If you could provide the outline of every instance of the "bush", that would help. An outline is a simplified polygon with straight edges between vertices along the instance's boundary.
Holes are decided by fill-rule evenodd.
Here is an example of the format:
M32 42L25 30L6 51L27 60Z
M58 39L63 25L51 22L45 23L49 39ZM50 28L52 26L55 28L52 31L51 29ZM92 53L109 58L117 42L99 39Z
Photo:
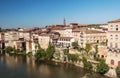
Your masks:
M91 63L87 61L87 60L84 56L82 59L84 65L84 69L88 70L92 70L93 67Z
M32 56L32 52L28 52L27 54L28 56Z
M74 49L78 48L78 42L76 41L74 42L72 42L72 46Z
M97 72L101 74L106 74L104 73L108 72L109 68L107 64L106 64L104 59L100 59L102 60L99 60L99 64L97 64Z
M87 51L85 52L89 52L92 48L90 44L86 44L85 50Z
M120 67L117 67L116 70L117 77L120 78Z
M69 51L69 49L64 49L63 51L65 55L68 55Z
M68 60L70 60L74 62L75 61L80 60L78 59L79 55L75 54L68 54Z
M36 61L37 59L38 61L41 60L51 60L53 57L53 55L55 51L55 47L53 45L49 44L48 49L47 47L46 51L40 47L38 47L38 49L36 53L35 54ZM40 46L40 45L39 44L39 46Z
M5 50L7 53L11 53L13 50L14 49L10 46L9 46L5 48Z
M47 60L51 60L53 57L54 52L55 54L55 46L54 46L50 44L49 44L48 48L46 50L46 58Z
M39 51L38 49L35 55L35 57L37 61L41 60L45 60L46 58L46 54L44 50L45 49L40 49Z

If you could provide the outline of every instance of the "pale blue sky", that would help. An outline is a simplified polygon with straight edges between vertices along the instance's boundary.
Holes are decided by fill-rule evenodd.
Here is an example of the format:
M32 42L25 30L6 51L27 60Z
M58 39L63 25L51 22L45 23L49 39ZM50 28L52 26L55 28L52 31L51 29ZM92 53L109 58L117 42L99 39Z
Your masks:
M49 25L57 24L61 24L63 23L63 19L65 18L67 22L67 24L72 23L70 22L75 22L87 24L98 23L106 23L110 20L119 19L120 17L120 0L0 0L0 27L4 28L8 28L29 27L39 27Z

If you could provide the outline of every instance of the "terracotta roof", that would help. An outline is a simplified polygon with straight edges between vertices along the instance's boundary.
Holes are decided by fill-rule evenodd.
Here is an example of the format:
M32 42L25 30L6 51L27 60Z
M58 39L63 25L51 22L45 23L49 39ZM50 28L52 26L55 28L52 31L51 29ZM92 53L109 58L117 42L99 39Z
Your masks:
M115 23L120 22L120 19L115 20L109 21L107 22L109 23Z
M51 30L65 30L65 28L54 28Z
M89 30L85 28L80 28L78 29L77 27L75 30L74 28L72 32L85 32L86 34L99 33L105 33L105 32L94 30Z
M70 23L70 25L78 25L78 23Z
M80 24L77 26L83 26L83 27L88 25L86 24Z
M72 32L76 32L85 31L87 29L85 28L76 28L72 30Z
M74 37L59 37L59 39L72 39Z
M50 34L43 33L41 34L39 35L41 36L50 36Z
M84 31L86 34L90 34L99 33L106 33L104 32L103 32L95 30L86 30Z

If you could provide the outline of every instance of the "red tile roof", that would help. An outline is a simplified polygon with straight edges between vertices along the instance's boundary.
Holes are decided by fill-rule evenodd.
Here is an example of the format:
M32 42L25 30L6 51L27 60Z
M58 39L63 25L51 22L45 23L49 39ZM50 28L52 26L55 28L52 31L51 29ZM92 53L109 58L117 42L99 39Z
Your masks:
M120 19L115 20L109 21L107 22L109 23L115 23L120 22Z

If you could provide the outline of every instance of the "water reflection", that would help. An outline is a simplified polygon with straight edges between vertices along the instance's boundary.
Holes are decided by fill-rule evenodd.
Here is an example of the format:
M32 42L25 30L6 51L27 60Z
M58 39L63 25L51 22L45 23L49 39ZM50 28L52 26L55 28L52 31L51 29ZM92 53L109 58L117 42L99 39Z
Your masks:
M98 74L91 72L86 71L81 68L73 66L74 65L62 64L57 63L59 64L57 64L53 62L52 64L51 62L45 63L41 62L39 63L35 63L34 57L20 56L18 56L10 55L7 54L5 55L0 56L0 77L3 78L107 78L109 77L102 76Z

